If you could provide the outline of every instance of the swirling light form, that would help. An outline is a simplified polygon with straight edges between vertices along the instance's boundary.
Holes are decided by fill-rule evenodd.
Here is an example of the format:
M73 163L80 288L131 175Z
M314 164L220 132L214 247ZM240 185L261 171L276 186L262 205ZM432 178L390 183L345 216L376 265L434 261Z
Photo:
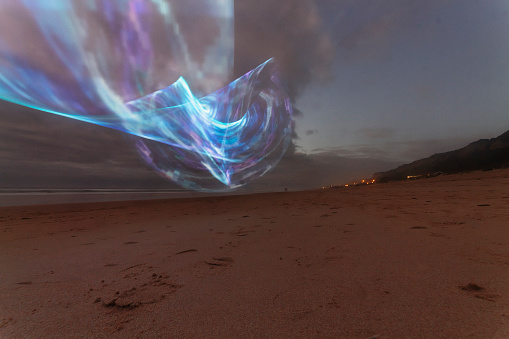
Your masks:
M292 124L292 111L290 101L277 77L277 66L272 59L255 69L224 88L199 100L193 97L183 78L168 88L127 104L131 111L147 115L147 119L157 119L153 122L160 127L154 132L159 134L148 135L152 131L137 131L138 136L142 134L152 140L165 140L167 144L174 146L171 150L158 144L139 139L137 145L144 159L154 168L162 174L188 188L218 190L217 181L229 188L236 188L262 175L272 168L281 158L289 144ZM175 106L167 107L168 103L176 99Z
M54 0L50 1L24 0L0 4L1 22L10 27L7 32L0 22L0 99L9 101L59 115L119 130L137 136L135 144L142 158L162 175L187 188L198 190L226 190L236 188L262 175L277 164L289 144L292 124L292 107L279 78L276 63L271 59L225 87L199 99L190 91L191 86L200 96L220 87L230 77L233 60L233 0L166 1L162 0ZM32 40L23 45L9 33L13 31L22 37L30 36ZM175 74L183 75L170 86L160 90ZM211 42L194 41L212 31ZM7 19L16 18L13 23Z

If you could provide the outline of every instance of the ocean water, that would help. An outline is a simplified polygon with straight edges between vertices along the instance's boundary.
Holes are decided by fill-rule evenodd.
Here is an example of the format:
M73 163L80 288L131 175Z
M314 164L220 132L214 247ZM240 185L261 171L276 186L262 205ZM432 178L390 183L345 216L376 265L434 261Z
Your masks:
M77 203L112 201L141 200L158 199L185 198L192 197L207 196L207 194L184 190L174 189L172 190L164 189L70 189L35 188L0 188L0 207L11 206L37 205L52 204Z

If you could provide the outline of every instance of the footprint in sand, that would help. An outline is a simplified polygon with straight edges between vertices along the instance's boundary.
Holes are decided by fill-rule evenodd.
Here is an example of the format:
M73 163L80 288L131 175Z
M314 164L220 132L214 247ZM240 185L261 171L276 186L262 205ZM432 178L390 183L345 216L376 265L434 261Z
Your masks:
M204 262L211 267L212 270L214 267L227 267L231 266L234 261L234 259L230 257L214 257L213 260L210 260Z
M98 288L91 288L88 293L91 298L93 303L101 303L103 307L130 310L143 305L156 303L171 295L184 286L171 281L169 275L162 273L156 273L151 270L152 267L144 264L139 264L120 271L120 272L131 271L122 279L118 281L112 281L107 283L103 280ZM96 293L100 293L98 297Z
M183 254L186 253L197 252L197 249L187 249L189 250L185 250L175 253L175 255Z
M473 294L473 297L484 300L492 302L496 302L496 301L500 296L500 295L489 293L485 293L481 291L485 291L485 288L477 284L473 283L470 283L466 285L460 285L459 287L462 291L469 292L481 292Z

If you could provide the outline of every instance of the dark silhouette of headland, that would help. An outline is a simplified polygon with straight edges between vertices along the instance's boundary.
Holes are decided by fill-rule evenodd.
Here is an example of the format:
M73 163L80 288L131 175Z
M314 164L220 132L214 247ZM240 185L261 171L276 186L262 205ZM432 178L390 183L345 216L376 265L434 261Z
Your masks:
M421 159L385 172L374 173L373 178L378 182L382 182L421 178L435 176L441 174L448 174L480 170L488 170L509 167L509 130L498 137L489 139L481 139L470 144L460 149L443 153L435 154L427 158Z

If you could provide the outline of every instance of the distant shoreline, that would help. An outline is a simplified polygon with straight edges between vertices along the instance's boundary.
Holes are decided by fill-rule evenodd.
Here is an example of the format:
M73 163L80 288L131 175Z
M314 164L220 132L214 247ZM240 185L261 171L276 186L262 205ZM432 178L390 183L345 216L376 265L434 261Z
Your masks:
M145 188L141 189L127 188L0 188L0 194L57 194L80 193L174 193L189 192L188 190L180 189L155 189Z
M176 189L171 190L123 189L46 189L21 189L13 188L6 189L4 188L0 190L0 207L40 205L77 203L98 202L121 201L161 199L182 198L204 196L204 193Z
M218 196L245 195L263 193L274 193L265 191L243 191L217 192L200 192L181 189L74 189L31 188L0 188L0 207L28 206L45 205L58 205L63 204L113 202L144 200L177 199L188 198L202 198Z

